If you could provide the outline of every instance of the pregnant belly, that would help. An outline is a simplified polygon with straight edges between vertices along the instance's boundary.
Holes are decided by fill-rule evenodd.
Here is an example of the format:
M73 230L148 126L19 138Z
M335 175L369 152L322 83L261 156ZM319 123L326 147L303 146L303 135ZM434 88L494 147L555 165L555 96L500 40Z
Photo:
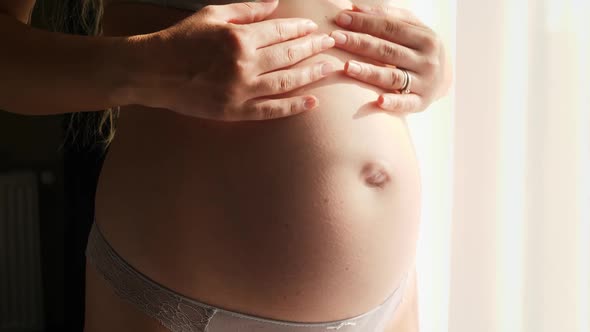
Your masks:
M225 125L178 117L167 111L126 109L115 141L104 164L97 191L96 216L115 248L135 266L160 282L178 291L221 306L249 312L255 308L273 308L273 317L303 321L338 319L359 314L378 304L395 288L402 275L413 262L419 222L420 188L418 169L411 141L403 118L366 107L356 107L360 100L344 86L334 86L325 89L321 107L314 112L283 120Z
M373 104L378 95L377 89L337 74L304 89L320 98L321 105L317 110L291 117L267 121L226 123L186 117L164 110L130 106L122 108L117 134L104 163L96 194L96 218L113 247L135 267L157 281L181 293L227 309L278 319L309 322L335 320L358 315L378 305L396 288L403 275L413 264L419 227L420 197L419 171L411 139L403 116L382 111ZM305 61L316 61L323 57L341 65L345 55L336 50Z

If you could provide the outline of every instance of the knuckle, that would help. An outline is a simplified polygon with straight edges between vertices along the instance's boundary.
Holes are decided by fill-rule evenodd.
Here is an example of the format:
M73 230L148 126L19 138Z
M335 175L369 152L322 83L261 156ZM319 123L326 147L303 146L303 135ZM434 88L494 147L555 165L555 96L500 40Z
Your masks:
M390 109L400 109L401 104L399 98L390 98L391 100L389 105Z
M246 7L246 11L249 13L253 13L255 9L254 4L247 2L246 2L239 3L243 6Z
M271 94L272 92L276 91L274 81L269 79L261 79L255 83L254 87L253 85L254 90L258 95L262 91L267 94Z
M376 40L377 39L367 34L363 34L361 38L359 38L359 47L362 49L370 49L375 44Z
M227 72L230 80L242 82L246 79L252 70L253 65L251 52L246 45L246 41L242 38L242 34L234 29L228 29L224 31L224 37L226 42L223 46L227 51L224 56L226 57L227 67L220 69L224 72Z
M385 42L386 43L382 43L379 47L379 55L384 58L395 58L399 55L399 51L393 44Z
M254 92L258 84L256 78L250 75L242 76L241 80L234 85L233 89L233 93L234 97L238 100L242 100Z
M298 113L299 109L299 103L295 102L296 101L291 101L289 105L288 113L286 114L291 115Z
M372 27L372 21L370 20L368 20L360 16L355 16L353 19L353 25L356 20L356 25L360 27L361 30L366 31L370 30Z
M388 34L394 34L400 30L399 24L396 23L390 20L388 20L385 22L384 31Z
M199 13L204 15L207 16L213 16L216 14L216 10L217 6L208 5L199 10Z
M257 96L261 94L261 92L265 92L273 90L272 89L272 85L270 84L268 80L265 80L261 79L257 81L256 81L254 87L253 85L252 90L255 94Z
M243 7L246 7L244 13L247 13L247 20L248 22L252 22L256 20L256 13L254 5L248 2L240 2L239 5Z
M424 66L427 72L428 71L429 72L436 71L439 66L440 66L440 62L438 58L439 57L433 56L428 56L430 57L426 57L424 61Z
M379 82L381 78L381 73L375 68L366 68L360 67L364 69L360 72L364 72L367 78L372 81L375 82Z
M275 26L275 30L277 35L279 36L280 40L284 40L287 39L288 31L288 29L286 25L281 23L277 23Z
M224 46L228 48L237 54L241 56L248 53L248 41L246 40L248 35L243 28L239 27L236 25L231 25L223 29L223 39L225 43Z
M391 73L391 82L390 82L392 87L398 87L398 85L401 89L402 85L402 80L399 74L399 72L392 70Z
M249 68L249 62L244 59L240 58L234 62L234 74L235 74L237 78L242 78L248 70Z
M320 37L311 40L309 50L311 55L312 54L317 53L321 51L322 49L322 40L327 36L325 35L318 36Z
M281 76L276 84L277 90L280 91L285 91L290 90L293 86L294 81L292 77L288 75L284 75L286 76Z
M233 61L228 71L228 81L227 79L229 89L236 89L243 86L249 80L252 75L250 75L252 64L248 60L239 58Z
M353 49L367 49L371 47L372 43L370 39L369 40L370 36L365 34L360 34L362 35L356 35L351 38L350 39L350 45L351 45Z
M272 103L268 102L270 103L265 103L259 106L259 110L260 118L264 120L272 119L276 117L281 111L280 106L275 103Z
M305 25L300 23L300 21L293 21L293 20L288 22L289 30L290 31L292 31L295 36L302 36L306 34L306 27Z
M359 49L360 47L361 40L360 39L357 35L349 35L347 39L347 46L352 49Z
M249 75L243 79L243 87L242 91L244 91L244 93L251 93L260 83L259 79L254 75Z
M298 52L297 48L293 46L291 46L287 48L286 53L287 58L290 63L294 62L297 60Z

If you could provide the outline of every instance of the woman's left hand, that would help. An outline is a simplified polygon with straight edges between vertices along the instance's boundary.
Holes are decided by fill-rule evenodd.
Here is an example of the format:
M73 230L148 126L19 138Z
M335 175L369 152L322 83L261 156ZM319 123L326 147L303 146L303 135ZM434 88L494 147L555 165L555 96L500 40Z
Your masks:
M377 103L382 109L399 112L419 112L424 110L434 101L447 94L451 83L451 65L441 40L434 31L420 21L408 10L390 6L371 7L367 6L356 6L351 10L342 11L334 20L340 27L348 29L334 31L331 35L336 41L336 47L375 60L377 64L372 64L355 61L347 61L344 72L354 78L390 91L380 96ZM404 72L400 69L405 69L411 77L410 94L404 94L400 92L405 81Z

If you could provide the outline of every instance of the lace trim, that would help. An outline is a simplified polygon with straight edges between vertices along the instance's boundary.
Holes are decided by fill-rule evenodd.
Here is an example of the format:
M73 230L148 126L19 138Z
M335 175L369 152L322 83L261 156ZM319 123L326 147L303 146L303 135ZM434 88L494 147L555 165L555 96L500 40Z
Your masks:
M144 313L157 320L172 332L205 332L208 324L217 311L216 309L204 307L189 300L177 294L173 291L141 274L116 253L103 236L97 225L93 223L89 236L86 252L87 258L110 284L118 296L134 304Z
M160 284L139 272L123 259L108 243L101 232L98 225L94 222L91 228L86 249L86 257L111 286L119 297L137 306L143 313L155 319L161 324L172 332L208 332L210 328L226 330L242 330L246 324L257 331L300 331L339 330L360 332L371 331L383 331L383 327L374 326L384 324L387 319L384 315L389 312L394 313L402 300L408 277L406 273L397 289L380 305L358 316L338 321L319 323L302 323L272 320L255 316L243 314L211 306L186 297ZM216 321L212 321L215 315Z

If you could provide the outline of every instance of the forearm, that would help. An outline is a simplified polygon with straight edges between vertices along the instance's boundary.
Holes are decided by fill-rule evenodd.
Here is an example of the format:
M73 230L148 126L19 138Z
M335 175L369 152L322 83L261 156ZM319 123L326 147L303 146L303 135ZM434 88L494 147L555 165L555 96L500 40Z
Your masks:
M137 58L138 50L136 46L141 37L106 37L70 35L45 31L27 26L10 16L0 13L0 44L2 48L0 55L0 109L15 113L31 115L42 115L102 110L113 106L126 104L138 63Z

